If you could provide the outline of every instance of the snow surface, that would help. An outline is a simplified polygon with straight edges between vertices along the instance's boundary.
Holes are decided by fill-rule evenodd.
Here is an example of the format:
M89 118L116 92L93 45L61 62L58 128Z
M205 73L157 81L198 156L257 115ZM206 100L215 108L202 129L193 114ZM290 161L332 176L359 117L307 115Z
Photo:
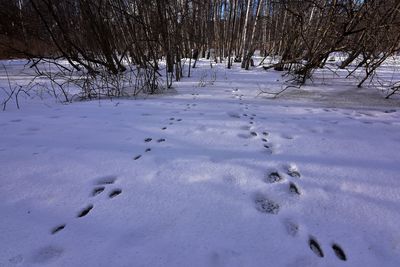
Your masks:
M356 83L339 79L328 71L321 70L314 81L301 89L293 89L277 99L270 99L258 89L279 91L284 78L277 72L258 69L247 72L235 65L233 71L201 61L191 77L174 84L176 91L146 99L79 102L62 106L51 99L21 99L21 110L10 104L5 112L0 112L0 241L0 266L400 266L400 136L400 99L384 100L377 90L355 88ZM26 79L21 61L3 62L10 72L9 76L21 82ZM334 244L345 253L346 262L334 254ZM7 87L7 79L1 71L0 86Z

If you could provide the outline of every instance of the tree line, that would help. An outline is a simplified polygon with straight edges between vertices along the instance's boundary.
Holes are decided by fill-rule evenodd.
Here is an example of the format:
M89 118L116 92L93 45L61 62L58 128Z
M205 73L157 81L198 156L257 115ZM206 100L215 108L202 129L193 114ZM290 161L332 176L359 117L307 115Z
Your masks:
M365 74L359 85L363 84L387 58L399 52L400 46L400 1L396 0L0 0L0 57L24 57L47 60L65 59L75 71L84 71L94 76L104 71L111 75L119 75L127 70L127 65L133 65L145 72L147 86L156 86L155 80L160 76L160 61L165 58L167 83L170 87L173 79L178 80L182 77L182 59L194 59L194 67L197 58L213 56L214 61L225 63L229 69L235 61L241 63L241 68L250 69L255 51L259 50L264 57L271 56L278 59L270 64L265 64L265 68L272 68L294 74L298 83L304 83L312 74L315 69L323 67L332 52L342 52L348 56L339 66L344 69L350 64L356 63L356 68L363 70Z

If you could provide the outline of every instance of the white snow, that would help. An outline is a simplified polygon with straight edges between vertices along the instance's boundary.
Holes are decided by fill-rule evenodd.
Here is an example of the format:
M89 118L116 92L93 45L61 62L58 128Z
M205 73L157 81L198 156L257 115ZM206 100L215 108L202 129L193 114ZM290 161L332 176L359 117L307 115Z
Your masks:
M291 89L279 99L271 99L259 94L259 89L279 91L283 79L281 73L259 69L243 72L237 64L232 71L216 65L212 70L207 62L200 62L191 77L174 84L176 91L146 99L79 102L63 105L51 99L21 99L21 109L17 110L12 102L5 111L0 113L0 241L0 266L394 266L400 265L400 136L400 99L384 100L381 93L371 88L357 89L355 80L345 81L322 69L314 81L300 89ZM21 74L23 61L3 62L14 81L24 82L27 74ZM309 238L316 240L325 256L320 258L310 249ZM336 243L345 253L347 261L340 260L331 247ZM0 74L0 86L7 87L7 80L3 70ZM268 175L278 172L282 179L275 182ZM86 216L77 216L90 205L94 206ZM116 188L122 191L113 197L108 197ZM295 185L300 195L289 188L291 183ZM94 190L103 187L104 191L94 195ZM61 225L66 227L52 234Z

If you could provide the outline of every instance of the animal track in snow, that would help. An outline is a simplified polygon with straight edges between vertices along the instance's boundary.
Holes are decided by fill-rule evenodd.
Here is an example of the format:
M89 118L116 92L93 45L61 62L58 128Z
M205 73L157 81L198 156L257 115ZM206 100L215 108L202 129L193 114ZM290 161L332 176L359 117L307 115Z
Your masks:
M315 239L311 237L309 240L309 246L312 251L318 256L320 257L324 257L324 254L319 244Z
M143 140L145 141L143 142L147 142L145 143L152 141L152 138L147 138Z
M146 152L150 152L151 150L151 148L148 148L144 151Z
M335 244L334 245L333 243L332 248L336 256L341 260L346 261L347 259L346 255L343 250L339 245Z
M289 186L289 191L294 194L300 195L301 194L297 186L292 182L291 182Z
M234 118L240 118L240 115L236 113L232 112L228 112L229 117Z
M55 234L62 230L66 227L66 224L62 224L60 225L59 225L55 227L51 230L51 234Z
M160 129L165 130L167 129L167 127L163 127Z
M278 214L280 207L277 203L267 198L259 196L255 200L255 202L257 210L263 213L276 214Z
M301 176L301 175L296 166L294 165L289 165L287 168L287 174L292 177L300 178Z
M269 133L265 131L262 133L264 136L268 136L269 134Z
M251 135L245 134L238 134L237 136L244 139L248 139L251 138Z
M113 190L109 193L109 197L112 198L113 198L121 194L122 192L122 190L120 189L115 189Z
M61 257L64 252L63 248L52 246L48 246L42 248L36 252L35 253L32 259L34 263L40 264L40 266L44 266L42 265L45 264L52 262L60 257ZM52 264L53 266L57 266L57 263L56 265Z
M265 138L260 139L264 142L268 142L269 141Z
M141 158L141 155L138 155L134 157L134 160L139 160L137 159Z
M163 138L157 140L158 144L159 143L167 141Z
M294 139L294 137L290 135L286 134L282 134L281 137L285 139L290 140Z
M271 146L267 144L262 145L264 146L264 147L268 152L268 153L272 154L273 151L272 150Z
M297 236L297 235L299 231L299 225L298 225L290 220L286 220L284 223L286 230L289 235L293 237Z
M92 194L92 196L95 196L101 193L105 190L105 187L103 186L99 187L97 187L93 189Z
M283 180L282 176L278 173L279 172L274 171L272 172L271 172L267 175L266 180L269 183L274 183L279 182Z
M98 179L96 184L99 185L113 184L117 179L117 177L115 176L106 176Z
M383 112L388 114L390 113L394 113L397 111L394 109L390 109L392 110L386 110Z
M257 136L257 133L253 131L249 133L253 136Z
M91 204L89 205L85 208L80 211L77 216L79 218L86 216L93 208L93 205Z

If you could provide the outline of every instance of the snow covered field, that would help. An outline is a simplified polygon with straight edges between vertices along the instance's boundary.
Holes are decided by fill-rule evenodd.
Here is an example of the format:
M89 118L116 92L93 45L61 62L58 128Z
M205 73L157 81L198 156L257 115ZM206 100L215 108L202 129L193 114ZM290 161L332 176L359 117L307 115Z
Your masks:
M0 266L294 266L400 266L400 99L384 100L376 90L355 88L356 83L339 79L328 71L300 90L292 90L275 101L259 94L260 90L279 90L282 79L280 73L259 69L247 72L237 66L230 71L218 66L211 69L204 61L194 72L193 77L174 84L176 91L146 99L81 102L63 105L50 99L22 101L20 111L10 104L6 112L0 112L0 241ZM18 62L7 62L12 79L26 79L18 71L21 66ZM3 69L0 73L0 86L7 86Z

